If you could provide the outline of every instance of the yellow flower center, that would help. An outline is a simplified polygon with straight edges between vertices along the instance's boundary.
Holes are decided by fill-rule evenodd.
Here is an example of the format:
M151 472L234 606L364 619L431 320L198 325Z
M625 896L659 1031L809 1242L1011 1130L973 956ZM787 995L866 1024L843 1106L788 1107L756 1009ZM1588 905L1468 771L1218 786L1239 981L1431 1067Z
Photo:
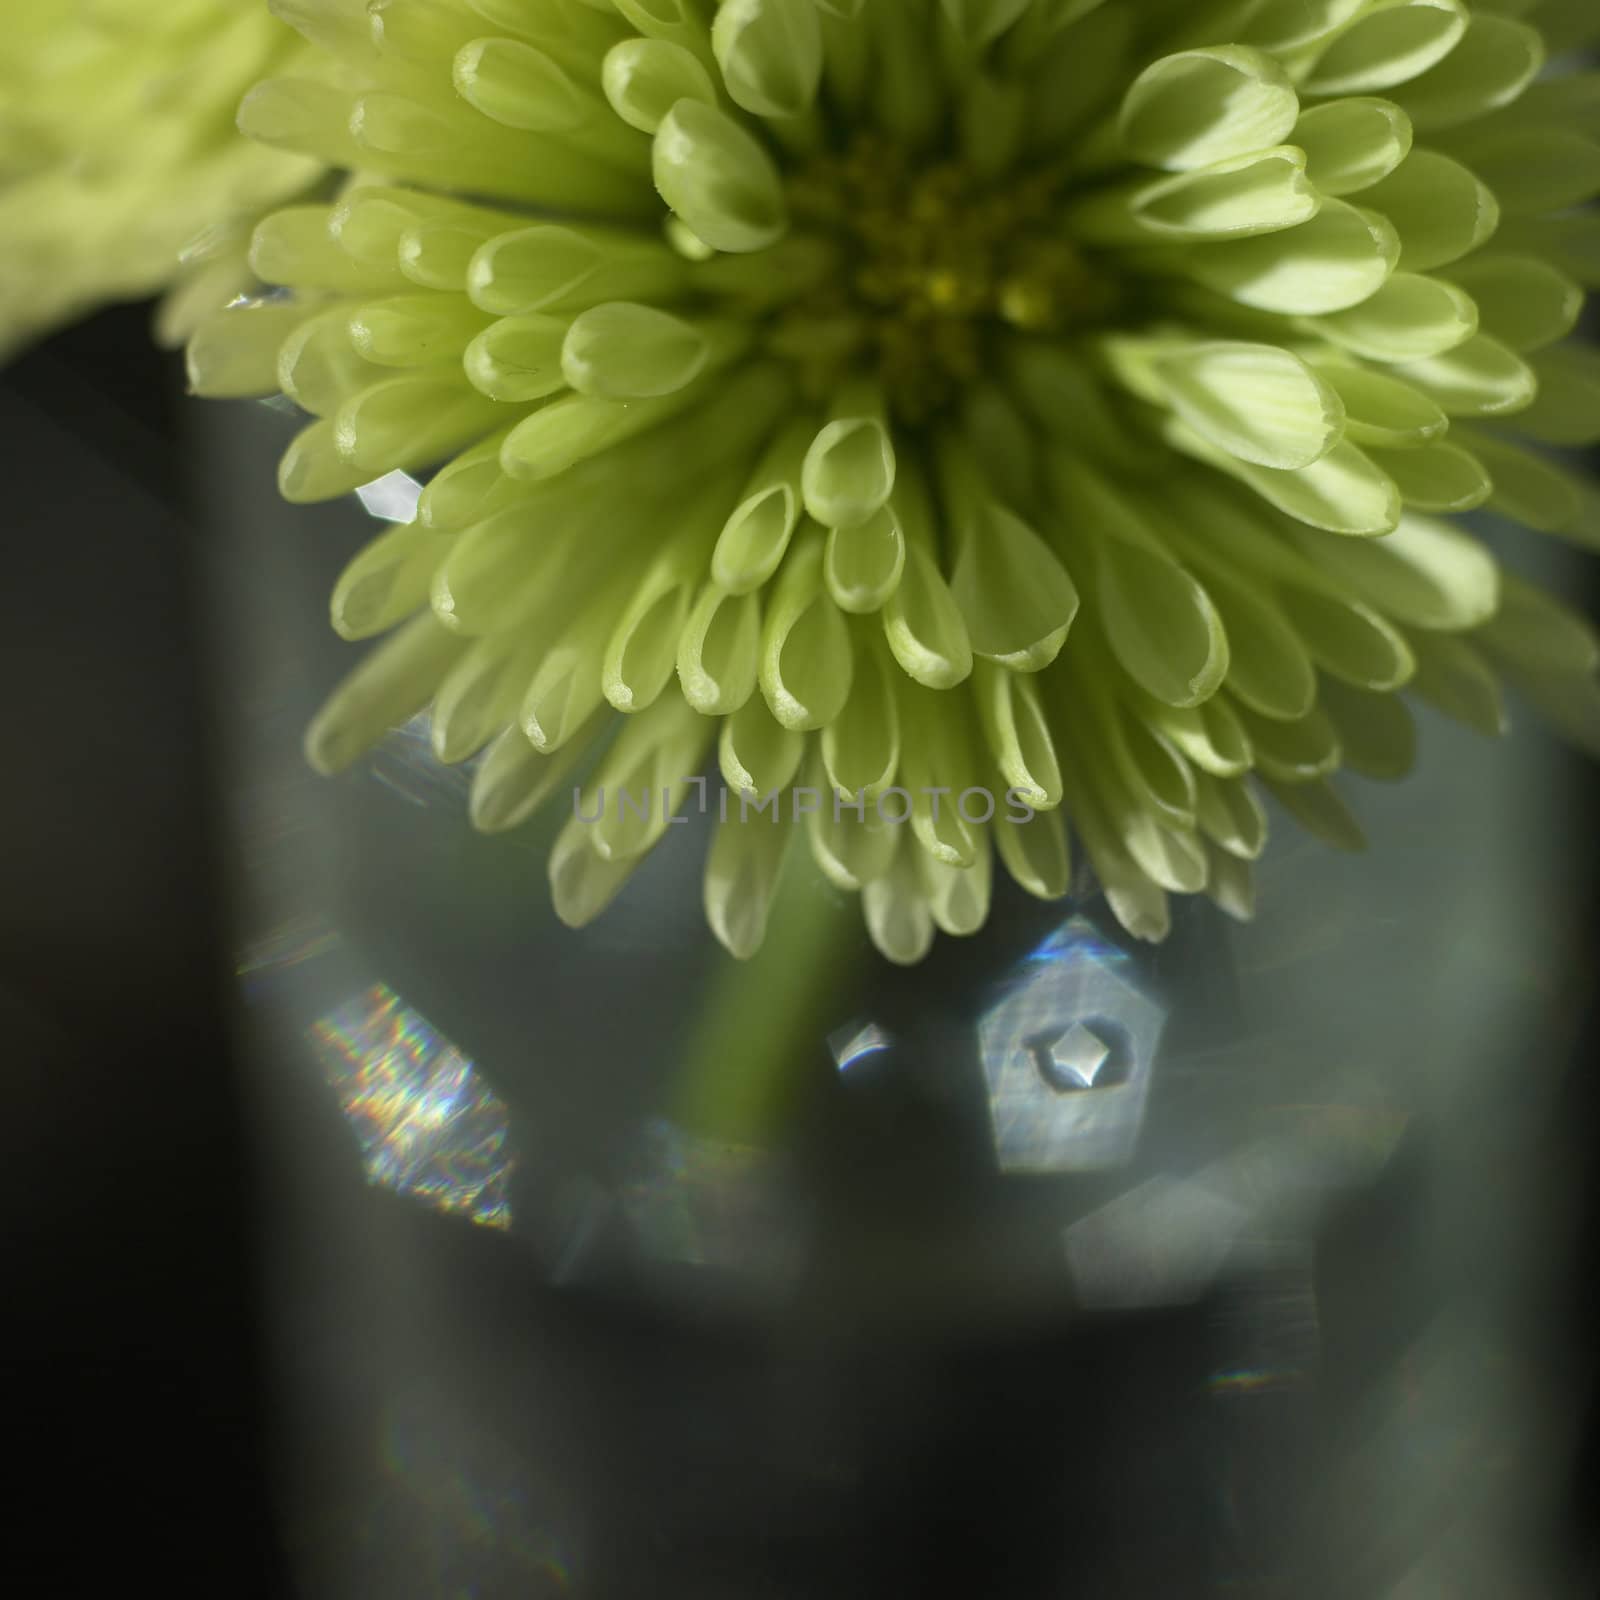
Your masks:
M827 384L847 359L875 368L895 412L907 421L922 421L956 398L985 367L988 347L1009 332L1048 333L1109 320L1121 298L1115 281L1051 226L1063 184L1059 173L1047 169L997 183L958 159L922 164L880 136L868 134L843 151L813 159L790 183L789 204L798 225L824 230L841 243L842 271L829 288L794 308L779 340Z

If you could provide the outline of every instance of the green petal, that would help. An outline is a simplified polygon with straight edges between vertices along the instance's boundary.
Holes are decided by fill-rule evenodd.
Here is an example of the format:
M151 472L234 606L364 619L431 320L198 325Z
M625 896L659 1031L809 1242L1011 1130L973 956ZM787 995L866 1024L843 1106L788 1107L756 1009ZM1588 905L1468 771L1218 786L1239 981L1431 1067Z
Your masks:
M466 643L440 625L426 612L392 634L366 655L360 664L340 682L313 719L304 738L307 762L318 772L327 776L343 770L381 741L387 732L402 724L428 704L441 678L461 653Z
M609 747L578 805L579 814L592 817L600 806L600 790L604 789L604 805L598 820L586 825L590 848L604 861L613 863L643 855L664 835L673 815L682 808L715 731L715 722L699 715L677 694L664 695L645 711L626 719L616 741Z
M881 608L897 589L905 564L905 539L891 505L884 505L866 522L852 528L833 528L828 533L823 570L828 590L841 610L855 614L868 614Z
M761 947L793 830L787 822L752 817L742 818L730 814L716 829L704 872L703 903L707 920L719 942L737 959L750 959Z
M704 328L651 306L625 302L612 302L585 310L566 331L560 364L567 383L579 393L613 399L631 399L671 394L691 382L705 367L711 346Z
M845 892L853 893L891 873L905 828L875 820L870 802L862 821L851 808L838 809L827 799L817 811L806 813L807 831L813 859L829 882Z
M1197 819L1202 832L1224 852L1244 860L1257 860L1265 847L1267 835L1266 815L1252 784L1242 778L1218 778L1201 773L1197 775Z
M1466 31L1468 14L1461 0L1379 0L1336 36L1318 58L1304 85L1308 93L1325 96L1380 92L1414 80L1454 51Z
M907 545L905 568L898 588L882 610L884 636L896 660L910 677L934 689L946 689L964 680L973 670L973 654L962 613L926 547L912 540Z
M1317 370L1342 402L1345 436L1357 445L1398 450L1414 449L1442 437L1449 427L1447 416L1435 401L1398 379L1342 360L1317 361Z
M592 847L592 829L573 817L561 831L551 849L547 870L553 908L559 920L569 928L584 928L607 909L643 861L642 855L606 860Z
M1510 349L1525 353L1564 338L1575 326L1583 305L1583 288L1551 264L1536 257L1495 252L1480 253L1451 267L1450 279L1475 300L1484 330Z
M469 801L469 813L473 826L481 832L501 832L519 825L541 808L581 763L588 752L589 739L576 739L554 756L535 750L516 728L509 728L495 740L474 772ZM587 731L592 735L598 725L591 723Z
M1003 818L994 827L994 840L1002 861L1012 878L1029 894L1042 900L1056 900L1066 895L1071 885L1071 857L1066 821L1062 810L1040 811L1022 823Z
M1342 197L1369 187L1397 168L1412 148L1412 124L1404 111L1392 102L1375 98L1344 98L1305 109L1294 128L1291 141L1306 151L1308 175L1318 190L1327 196Z
M903 736L898 783L912 795L910 830L918 845L952 867L971 867L979 850L979 826L966 820L957 803L963 791L976 785L981 774L969 741L968 706L965 697L931 690L902 677L894 683Z
M1419 632L1411 640L1418 667L1410 687L1418 696L1448 716L1487 736L1500 736L1507 731L1509 724L1498 678L1471 643L1457 635Z
M851 687L853 652L845 617L827 593L823 581L824 540L820 531L812 527L794 541L775 584L762 635L760 685L773 715L786 726L801 731L827 726L844 708Z
M564 319L536 313L499 319L472 339L464 351L462 365L471 384L488 398L507 403L524 403L556 394L568 387L560 359L567 325Z
M389 629L427 605L434 568L449 549L449 539L414 523L395 527L367 544L345 568L334 584L330 605L332 626L341 637L351 640L370 638Z
M1395 482L1405 506L1412 510L1439 513L1456 513L1474 509L1490 498L1494 484L1476 445L1470 450L1450 438L1421 447L1390 451L1375 449L1372 458Z
M1349 853L1359 853L1367 848L1366 837L1355 816L1339 792L1330 784L1324 781L1283 784L1268 778L1265 786L1298 824L1326 844Z
M1461 430L1474 455L1481 459L1493 481L1489 504L1503 515L1538 531L1574 537L1578 543L1595 543L1595 535L1584 536L1581 527L1587 484L1560 465L1485 432Z
M474 390L456 373L396 377L370 387L341 404L334 422L338 451L353 466L375 475L398 468L406 470L429 466L480 437L496 425L499 415L494 403Z
M1415 723L1401 698L1393 693L1373 693L1329 679L1320 687L1318 704L1336 729L1345 768L1376 781L1395 781L1409 775L1415 760L1417 741Z
M1280 143L1294 126L1299 104L1287 75L1273 57L1246 47L1227 45L1166 56L1144 69L1123 97L1117 130L1124 150L1135 162L1176 170L1204 167Z
M1363 203L1383 213L1397 230L1401 246L1398 265L1406 272L1425 272L1461 258L1485 243L1498 227L1501 211L1495 191L1465 166L1435 151L1416 147L1396 171L1363 193Z
M1161 702L1179 706L1197 705L1215 691L1228 671L1229 649L1222 622L1207 593L1188 571L1155 550L1131 545L1113 536L1097 541L1094 590L1107 639L1120 664L1139 685Z
M1420 361L1398 365L1396 373L1434 397L1449 416L1502 416L1528 407L1538 390L1535 371L1515 353L1489 335L1480 333L1447 353Z
M704 587L678 639L677 670L682 689L690 704L705 715L726 715L741 707L756 689L761 630L760 607L755 595L733 597L713 584Z
M1283 146L1200 169L1096 192L1068 209L1068 227L1074 235L1094 245L1127 244L1150 238L1203 241L1239 239L1282 232L1315 217L1321 202L1306 175L1304 153L1292 146Z
M1196 707L1183 708L1167 706L1133 689L1129 695L1135 713L1159 732L1199 771L1218 777L1235 777L1249 770L1254 754L1245 730L1223 695L1216 695ZM1297 710L1298 715L1311 703L1309 696Z
M1564 129L1542 128L1506 133L1472 151L1472 166L1479 178L1493 190L1507 216L1528 216L1575 207L1600 193L1600 141Z
M1479 13L1470 17L1467 33L1443 60L1406 84L1397 96L1417 127L1429 131L1452 127L1478 118L1517 99L1545 64L1545 46L1536 29L1515 21Z
M1335 387L1298 357L1274 345L1219 341L1183 346L1156 360L1154 367L1175 410L1204 440L1240 459L1280 470L1304 467L1319 459L1337 442L1346 410Z
M916 874L911 844L902 840L889 872L863 886L862 903L864 917L872 942L886 959L898 965L913 965L920 961L931 947L936 930Z
M1347 536L1368 537L1391 531L1402 512L1400 494L1394 483L1365 452L1353 444L1343 440L1312 465L1293 471L1281 471L1218 457L1216 462L1249 486L1269 504L1306 525ZM1182 437L1173 431L1174 442L1183 445ZM1213 459L1207 451L1200 459Z
M1397 272L1358 305L1309 320L1309 327L1354 354L1379 362L1396 362L1433 357L1461 345L1478 331L1479 309L1467 291L1437 278Z
M873 798L893 782L898 765L901 741L897 705L889 673L877 647L859 650L851 691L842 711L822 732L820 740L821 757L830 783L847 796Z
M498 315L578 309L616 299L671 299L688 279L689 265L664 244L619 230L577 225L540 224L511 231L499 231L473 250L464 285L476 306Z
M1482 643L1501 664L1525 674L1579 678L1593 674L1600 666L1600 636L1586 618L1545 592L1509 573L1502 574L1501 603L1496 613L1474 637L1473 643Z
M1207 841L1206 852L1208 871L1205 893L1223 912L1237 921L1247 922L1253 919L1255 911L1255 894L1253 873L1248 863Z
M992 887L993 853L989 833L986 828L978 834L979 845L974 863L966 868L952 867L923 850L914 853L915 864L923 895L934 923L942 931L954 937L970 936L981 929L988 917Z
M1299 635L1313 659L1332 678L1362 689L1388 693L1407 683L1415 669L1414 658L1404 636L1376 609L1340 595L1285 585L1278 592L1286 619Z
M805 736L775 721L763 699L753 696L736 712L722 721L719 736L719 766L726 785L737 793L764 798L785 789L793 779L805 751Z
M1017 791L1028 805L1041 811L1059 805L1062 794L1060 766L1038 684L1034 677L981 661L975 671L973 686L983 734L993 760L1008 787Z
M741 108L763 118L793 118L801 115L813 105L821 79L823 60L822 36L814 0L722 0L711 30L712 45L729 95Z
M680 99L692 99L713 107L718 99L710 73L692 52L667 40L636 38L621 41L607 52L602 67L602 89L616 115L630 126L653 136L671 109Z
M444 764L457 764L478 753L491 740L504 731L516 711L523 691L539 655L539 640L518 636L496 636L475 642L445 675L434 698L431 715L431 744L435 757Z
M816 436L806 454L801 479L806 510L825 528L853 527L865 522L886 503L895 485L896 453L885 418L882 397L871 384L847 384L832 407L832 418Z
M278 392L278 354L283 341L306 320L309 308L298 302L279 303L269 301L234 307L213 314L200 324L188 343L185 354L189 391L206 398L257 398Z
M1055 658L1080 605L1077 589L1061 562L1032 528L996 502L980 495L971 506L955 513L959 553L949 587L964 620L973 653L1020 671L1038 671Z
M748 480L743 497L727 519L713 554L712 575L717 583L735 594L760 588L777 569L802 514L801 467L815 432L811 424L797 419L775 437Z
M1399 237L1385 216L1335 200L1327 200L1313 219L1283 233L1196 246L1186 261L1186 270L1204 285L1243 304L1286 314L1321 315L1355 306L1379 289L1400 258Z
M545 648L523 695L517 716L522 734L531 747L548 754L560 750L594 723L595 715L606 702L602 682L602 664L614 623L614 606L626 599L627 589L615 584L586 604L580 615Z
M1479 543L1447 522L1408 513L1387 538L1365 541L1320 541L1307 534L1300 542L1319 564L1333 572L1389 617L1419 628L1459 631L1478 627L1494 615L1500 598L1500 572L1494 560Z
M349 314L349 332L352 345L364 359L375 364L400 368L420 367L459 360L470 341L489 324L489 316L455 297L413 293L370 302Z
M1335 727L1318 705L1303 717L1293 721L1262 718L1244 708L1240 712L1254 749L1256 770L1271 784L1297 785L1327 776L1339 768L1341 748Z
M1542 351L1531 361L1539 389L1532 403L1516 415L1515 429L1543 443L1570 447L1588 445L1600 441L1600 358L1592 348L1578 345L1562 345Z
M656 185L667 205L703 240L714 249L739 252L761 250L776 242L788 228L780 175L764 148L726 114L695 99L679 101L662 121L654 137L653 168Z

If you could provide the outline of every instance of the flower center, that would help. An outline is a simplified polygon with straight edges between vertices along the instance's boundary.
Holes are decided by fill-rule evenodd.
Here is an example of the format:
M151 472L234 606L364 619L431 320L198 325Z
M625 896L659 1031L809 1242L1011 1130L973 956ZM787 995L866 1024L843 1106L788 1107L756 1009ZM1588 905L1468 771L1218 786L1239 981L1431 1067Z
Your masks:
M892 409L906 421L922 421L948 405L984 370L993 349L1014 333L1052 333L1110 320L1121 302L1117 283L1053 226L1063 182L1058 172L1042 170L996 182L960 159L922 163L882 137L870 135L811 161L790 184L790 205L797 222L829 233L841 246L842 269L834 282L791 312L792 348L799 355L802 329L808 329L804 359L814 366L853 363L875 368Z

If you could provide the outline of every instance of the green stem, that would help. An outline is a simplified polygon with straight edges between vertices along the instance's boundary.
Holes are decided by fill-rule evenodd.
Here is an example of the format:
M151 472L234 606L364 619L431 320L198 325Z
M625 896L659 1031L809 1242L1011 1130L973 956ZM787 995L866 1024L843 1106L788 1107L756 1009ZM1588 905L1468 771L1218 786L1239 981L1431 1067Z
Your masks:
M767 936L761 950L748 962L721 960L703 1010L685 1049L685 1064L675 1092L675 1120L694 1133L742 1144L775 1144L805 1072L820 1060L823 1003L829 992L842 986L844 964L857 946L850 905L804 861L804 841L797 837L771 912Z

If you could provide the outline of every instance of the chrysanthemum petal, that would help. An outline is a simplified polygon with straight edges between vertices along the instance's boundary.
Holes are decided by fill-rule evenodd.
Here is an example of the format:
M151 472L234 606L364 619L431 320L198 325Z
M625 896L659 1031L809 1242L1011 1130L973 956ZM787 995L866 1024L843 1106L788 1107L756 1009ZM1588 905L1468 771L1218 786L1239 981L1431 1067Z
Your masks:
M1376 781L1396 781L1409 774L1415 759L1417 741L1415 724L1402 698L1391 693L1374 693L1329 679L1319 689L1319 706L1335 727L1339 740L1344 768Z
M907 839L901 842L888 872L862 885L862 903L864 918L873 943L887 960L902 965L915 965L930 949L935 933L935 925L917 876L913 848Z
M788 554L772 594L763 629L759 681L774 718L800 732L824 727L840 713L849 695L853 669L853 652L846 618L829 595L823 580L824 536L819 528L802 529Z
M653 171L657 188L669 207L711 248L739 252L757 251L778 241L788 224L780 177L768 154L754 138L719 109L687 97L673 106L654 135Z
M814 0L722 0L711 29L712 45L729 95L742 109L763 118L795 118L810 108L816 96L823 68L822 34Z
M1583 288L1553 266L1537 257L1492 251L1481 252L1450 267L1450 280L1472 297L1480 313L1483 330L1514 351L1525 354L1563 338L1574 328L1583 304Z
M1360 303L1310 320L1309 326L1353 354L1378 362L1392 363L1432 357L1458 347L1478 331L1479 308L1465 288L1435 277L1397 272Z
M1249 306L1285 314L1322 315L1356 306L1378 290L1400 259L1400 240L1391 223L1381 213L1328 199L1311 220L1281 234L1197 246L1186 261L1186 270L1205 286Z
M736 959L749 959L760 949L793 831L790 823L775 815L770 820L764 816L739 817L732 815L717 826L704 871L703 902L708 923L718 940Z
M850 528L834 528L829 531L826 544L824 570L828 591L842 610L855 614L868 614L881 608L897 589L905 564L905 539L891 504L885 504L864 523Z
M760 605L756 595L732 596L713 583L705 585L678 638L677 674L686 699L703 714L723 716L739 709L755 690L761 637Z
M1400 241L1399 268L1409 273L1423 273L1455 261L1484 244L1496 232L1502 211L1496 192L1468 168L1440 152L1416 147L1395 172L1362 193L1362 204L1382 212L1396 229Z
M718 97L710 74L694 52L664 39L632 38L616 43L603 59L602 89L615 114L630 126L653 136L676 102L688 98L714 107Z
M662 836L683 804L714 735L714 724L694 711L681 696L665 695L640 714L628 718L576 804L574 821L599 813L597 820L585 824L590 847L603 861L614 862L645 854Z
M1252 784L1243 778L1224 778L1199 772L1196 776L1197 790L1197 817L1200 828L1207 838L1228 854L1246 860L1256 860L1265 848L1267 833L1266 815Z
M367 639L384 632L427 605L433 571L448 547L448 539L414 523L399 525L370 542L346 566L335 583L330 602L330 616L334 630L347 640Z
M1065 895L1071 886L1072 864L1067 824L1063 812L1058 809L1038 812L1024 821L1013 821L1008 816L997 823L994 830L994 841L1002 861L1012 878L1030 895L1043 900L1055 900Z
M1509 725L1499 678L1469 641L1457 635L1419 632L1411 640L1418 667L1410 688L1420 697L1448 716L1491 738L1505 733Z
M1172 54L1154 62L1136 78L1123 99L1119 117L1119 135L1125 152L1143 164L1179 170L1208 166L1280 143L1294 126L1299 104L1286 72L1272 56L1247 47L1226 45Z
M744 495L727 518L712 557L712 578L732 593L744 593L760 587L777 570L802 515L801 468L814 434L814 427L803 419L787 425L773 440L747 482Z
M951 688L972 673L973 653L961 611L927 549L914 539L907 543L906 564L899 587L882 609L885 639L903 670L914 679L935 689Z
M1315 541L1315 559L1389 617L1416 627L1459 632L1480 626L1495 614L1501 595L1500 569L1484 547L1454 526L1439 519L1407 513L1387 538L1363 541ZM1301 544L1308 549L1316 535L1307 534Z
M1507 415L1528 407L1537 392L1537 378L1533 368L1514 352L1489 335L1481 333L1441 355L1399 365L1395 372L1433 397L1448 415L1478 417Z
M556 754L546 754L532 747L514 726L499 734L474 771L469 798L469 814L474 827L482 832L501 832L522 824L545 804L588 754L588 740L580 738L569 742ZM590 723L587 730L592 734L598 725Z
M1411 510L1439 513L1455 513L1473 509L1487 501L1494 489L1492 480L1479 453L1453 438L1432 442L1422 447L1396 450L1372 449L1372 458L1395 482L1405 506Z
M308 727L305 738L306 759L315 770L326 775L343 770L379 742L388 731L408 720L428 703L441 676L462 653L466 642L439 625L429 613L422 613L374 647L330 695Z
M1451 53L1467 31L1468 12L1461 0L1374 0L1320 52L1303 88L1309 93L1324 96L1380 92L1412 81Z
M734 792L764 797L779 792L791 782L805 752L805 737L775 720L763 699L752 697L736 712L722 721L719 736L719 766L725 781Z
M1276 469L1293 469L1311 465L1337 443L1345 420L1345 407L1336 386L1291 352L1276 346L1227 341L1187 344L1155 359L1155 370L1179 416L1210 443L1240 459Z
M993 849L988 828L977 833L978 847L974 862L968 867L953 867L924 851L914 852L917 875L933 921L940 930L954 937L969 936L979 931L987 920L992 889Z
M1449 427L1447 416L1437 402L1396 377L1342 360L1317 360L1316 371L1336 393L1342 405L1344 435L1357 445L1395 450L1413 449L1442 437Z
M974 693L982 730L992 759L1008 786L1028 805L1041 811L1058 805L1062 796L1061 771L1047 712L1037 681L1030 675L1016 672L982 661L975 670Z
M1412 147L1412 124L1405 112L1391 101L1368 97L1349 97L1323 103L1302 111L1290 140L1306 152L1306 171L1319 192L1341 198L1369 187L1400 166Z
M879 646L859 646L851 689L842 711L821 731L820 754L828 780L836 790L848 797L874 797L893 782L900 755L901 741L897 702L893 685Z

